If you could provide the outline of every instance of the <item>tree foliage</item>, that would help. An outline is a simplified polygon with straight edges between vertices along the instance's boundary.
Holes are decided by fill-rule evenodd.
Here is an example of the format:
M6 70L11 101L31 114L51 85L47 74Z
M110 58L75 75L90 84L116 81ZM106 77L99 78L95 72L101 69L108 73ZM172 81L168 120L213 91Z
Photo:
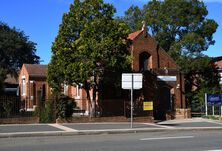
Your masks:
M30 41L23 31L20 31L15 28L16 27L10 28L7 24L0 22L0 67L5 70L6 70L7 73L14 73L16 74L19 68L21 68L24 63L32 63L30 64L39 63L40 58L35 54L36 52L36 47L35 49L36 44Z
M52 46L52 51L53 55L48 70L48 80L51 86L59 89L61 83L66 82L69 84L75 84L82 85L88 92L92 83L88 81L94 77L94 86L97 85L98 78L102 79L104 72L108 70L119 71L127 68L130 63L130 57L127 50L128 43L127 38L129 31L125 23L121 21L113 19L113 16L115 12L115 8L110 4L106 4L101 0L83 0L85 1L75 0L73 4L71 4L69 12L64 14L59 30L59 32ZM94 91L98 89L94 87Z

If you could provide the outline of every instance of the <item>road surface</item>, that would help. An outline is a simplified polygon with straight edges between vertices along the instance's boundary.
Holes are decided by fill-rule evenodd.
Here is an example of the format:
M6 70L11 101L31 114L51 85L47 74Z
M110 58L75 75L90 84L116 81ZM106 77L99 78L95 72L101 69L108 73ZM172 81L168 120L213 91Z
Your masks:
M139 133L121 134L112 134L90 135L61 136L24 137L6 138L0 138L0 151L218 151L222 150L222 131L216 131L212 130L208 131L188 131L182 132L178 131L160 132Z

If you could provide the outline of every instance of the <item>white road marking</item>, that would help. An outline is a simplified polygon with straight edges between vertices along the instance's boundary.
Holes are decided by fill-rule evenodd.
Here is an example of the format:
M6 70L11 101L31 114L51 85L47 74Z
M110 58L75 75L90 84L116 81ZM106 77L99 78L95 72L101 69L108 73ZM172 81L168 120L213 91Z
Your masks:
M172 126L161 125L159 124L147 123L143 123L143 124L157 127L164 128L176 128Z
M222 149L218 149L220 150L205 150L208 151L222 151Z
M194 138L194 136L177 136L175 137L164 137L150 138L145 138L139 139L143 141L150 140L162 140L175 139L183 139Z
M222 125L222 123L220 122L210 120L206 121L209 123L219 124L217 125Z
M74 132L78 131L78 130L67 127L64 126L59 124L47 124L50 126L63 130L67 132Z

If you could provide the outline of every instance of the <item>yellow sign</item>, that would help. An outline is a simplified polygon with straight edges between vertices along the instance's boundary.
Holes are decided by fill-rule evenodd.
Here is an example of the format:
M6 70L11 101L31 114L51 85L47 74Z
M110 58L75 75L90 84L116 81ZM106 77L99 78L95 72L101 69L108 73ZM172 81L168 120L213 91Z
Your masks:
M143 109L144 111L148 111L153 110L153 102L143 102Z

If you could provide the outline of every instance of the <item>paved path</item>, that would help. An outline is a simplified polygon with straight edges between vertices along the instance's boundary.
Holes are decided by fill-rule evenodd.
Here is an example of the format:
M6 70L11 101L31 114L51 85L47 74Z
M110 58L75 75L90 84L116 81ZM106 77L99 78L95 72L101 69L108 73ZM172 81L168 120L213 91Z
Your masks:
M5 137L28 136L51 135L72 135L87 134L114 133L140 132L155 131L178 130L196 130L201 129L199 130L207 129L222 130L222 122L220 121L216 121L204 119L187 119L185 120L173 120L156 123L135 123L134 122L132 130L130 127L130 123L75 123L53 124L18 124L0 125L0 137Z

